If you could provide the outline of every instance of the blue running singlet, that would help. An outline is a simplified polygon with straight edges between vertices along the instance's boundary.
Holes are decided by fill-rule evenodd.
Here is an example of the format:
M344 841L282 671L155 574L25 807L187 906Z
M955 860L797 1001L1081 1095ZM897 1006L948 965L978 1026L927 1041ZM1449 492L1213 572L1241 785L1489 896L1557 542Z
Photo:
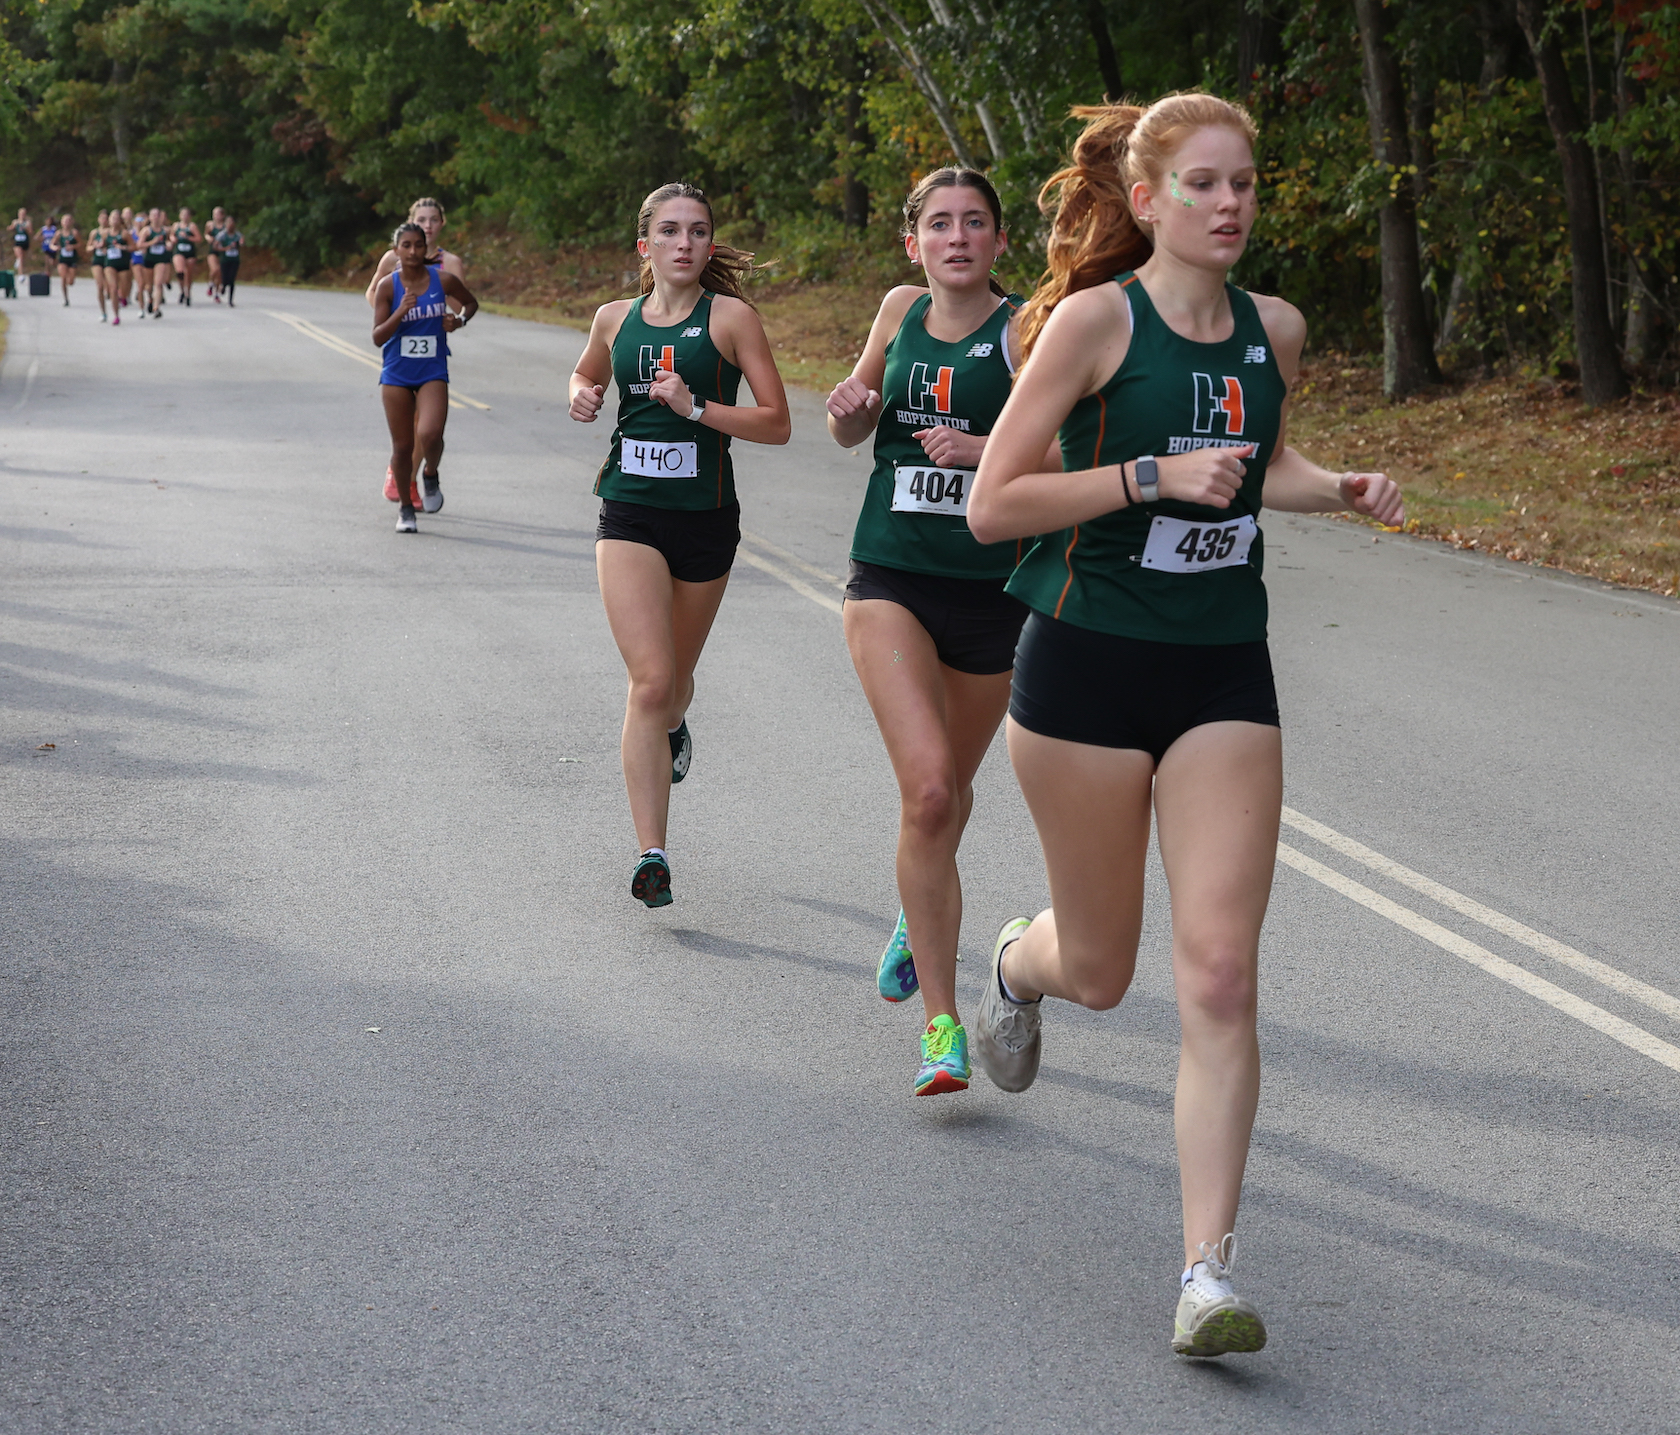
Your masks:
M428 268L429 283L425 292L404 318L398 331L383 344L383 364L379 384L412 388L437 380L448 382L448 349L442 322L447 311L441 277L441 266ZM393 313L400 304L403 294L399 269L389 276Z

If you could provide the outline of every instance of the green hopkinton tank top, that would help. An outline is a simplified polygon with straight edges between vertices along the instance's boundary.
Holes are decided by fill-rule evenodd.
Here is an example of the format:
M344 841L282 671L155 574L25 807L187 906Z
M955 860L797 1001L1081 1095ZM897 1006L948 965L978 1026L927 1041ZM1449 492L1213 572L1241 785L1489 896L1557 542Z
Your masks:
M611 450L598 475L593 492L602 497L667 509L693 511L723 508L736 501L729 436L685 417L646 396L659 367L675 371L693 394L709 403L735 404L742 372L723 358L710 336L709 325L713 295L705 291L689 315L677 325L655 326L642 319L643 296L634 300L611 346L613 373L621 397Z
M937 469L913 433L943 424L968 433L989 434L1010 393L1011 377L1005 352L1005 329L1023 300L1013 294L1001 301L979 329L950 344L931 337L924 326L932 295L915 299L887 348L880 417L874 439L874 466L856 526L850 557L859 561L922 574L975 579L1008 578L1025 545L1012 541L982 546L970 533L965 514L974 471Z
M1132 337L1125 359L1100 391L1077 402L1059 431L1065 471L1104 467L1150 454L1161 458L1206 447L1255 444L1242 487L1227 510L1169 500L1119 510L1036 540L1009 582L1007 590L1041 613L1096 631L1158 642L1216 645L1264 640L1269 610L1262 576L1263 540L1256 531L1245 563L1202 571L1172 572L1144 566L1144 553L1157 517L1194 526L1226 525L1245 517L1258 521L1266 465L1278 437L1286 388L1254 302L1244 290L1226 285L1235 323L1230 338L1214 344L1183 339L1161 319L1134 273L1115 276L1132 308ZM1197 545L1188 528L1173 529L1174 542Z

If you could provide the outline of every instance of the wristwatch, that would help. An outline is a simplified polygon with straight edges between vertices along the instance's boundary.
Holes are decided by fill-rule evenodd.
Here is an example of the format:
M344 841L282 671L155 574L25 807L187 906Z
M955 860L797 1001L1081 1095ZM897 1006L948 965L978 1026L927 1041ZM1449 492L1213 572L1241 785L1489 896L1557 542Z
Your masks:
M1154 455L1137 458L1135 465L1136 480L1142 503L1151 504L1159 501L1159 490L1158 467Z
M697 395L691 395L691 401L692 405L690 413L686 416L689 420L698 424L703 410L705 401Z

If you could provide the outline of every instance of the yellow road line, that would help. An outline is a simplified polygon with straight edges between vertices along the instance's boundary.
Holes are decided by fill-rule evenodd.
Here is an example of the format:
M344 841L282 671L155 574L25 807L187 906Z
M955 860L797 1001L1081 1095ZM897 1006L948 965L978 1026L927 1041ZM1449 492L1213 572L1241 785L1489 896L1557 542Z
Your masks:
M269 316L285 322L297 331L336 352L378 371L383 367L380 361L342 338L301 317L279 311L263 311ZM489 411L490 406L451 388L449 395L450 406L457 408L468 406L483 411Z
M742 535L743 540L760 548L789 567L793 568L820 582L843 592L845 587L843 580L813 565L755 533L743 530Z
M1284 843L1278 845L1278 860L1495 977L1671 1069L1680 1072L1680 1049L1547 981L1310 858Z
M783 582L797 593L824 608L836 614L842 613L842 606L839 600L827 594L820 592L809 583L780 564L755 552L749 547L744 545L737 550L738 558Z
M1580 973L1675 1020L1680 1020L1680 999L1574 949L1395 862L1286 806L1282 814L1283 822L1365 866Z

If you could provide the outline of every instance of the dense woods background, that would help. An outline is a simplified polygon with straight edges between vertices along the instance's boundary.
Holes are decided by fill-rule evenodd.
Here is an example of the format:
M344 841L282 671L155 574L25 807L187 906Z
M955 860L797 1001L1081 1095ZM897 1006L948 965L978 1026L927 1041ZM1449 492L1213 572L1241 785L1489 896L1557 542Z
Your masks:
M1037 271L1035 191L1067 142L1069 104L1200 86L1247 100L1262 124L1263 218L1240 278L1309 309L1318 346L1385 353L1385 388L1395 397L1434 380L1440 363L1577 377L1590 402L1617 397L1628 383L1672 383L1680 364L1680 7L1651 0L1406 0L1177 0L383 0L0 0L0 204L75 201L86 223L103 203L227 205L298 274L364 250L422 192L548 246L626 240L640 196L667 178L693 177L715 196L726 231L792 276L833 279L888 254L897 205L915 176L953 157L990 169L1013 217L1015 283L1029 285Z

